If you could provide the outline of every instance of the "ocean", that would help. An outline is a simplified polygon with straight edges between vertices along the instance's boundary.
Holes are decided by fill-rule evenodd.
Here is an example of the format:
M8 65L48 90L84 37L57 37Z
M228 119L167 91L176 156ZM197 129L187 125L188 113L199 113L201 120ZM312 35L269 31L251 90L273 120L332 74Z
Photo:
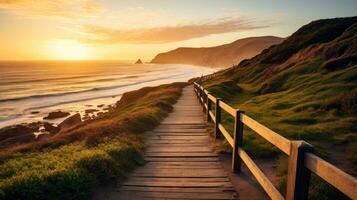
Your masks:
M186 81L191 78L211 73L216 69L191 65L171 64L146 64L138 65L117 61L28 61L24 62L16 61L2 61L0 64L0 128L6 126L20 123L40 121L51 112L60 110L72 113L79 113L83 116L86 109L94 109L99 112L118 101L123 93L129 91L138 89L147 86L155 86L168 83L182 81ZM54 124L60 121L53 120Z

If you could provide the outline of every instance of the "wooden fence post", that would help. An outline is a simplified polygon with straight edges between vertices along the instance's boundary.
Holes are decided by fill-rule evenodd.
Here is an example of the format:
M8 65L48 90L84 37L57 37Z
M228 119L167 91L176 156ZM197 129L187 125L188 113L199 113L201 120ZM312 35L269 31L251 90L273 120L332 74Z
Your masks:
M243 132L243 127L244 125L240 119L241 115L242 114L246 113L242 110L237 109L235 115L234 134L234 144L232 154L232 171L235 172L240 172L241 170L241 159L238 154L238 150L241 146L242 148Z
M201 87L200 88L200 103L203 104L203 100L202 102L203 96L203 91Z
M207 96L207 114L206 112L207 116L207 122L211 122L210 114L211 106L212 108L212 103L209 98L208 95L210 94L208 91Z
M304 166L305 152L313 152L313 147L309 144L303 141L291 141L291 149L289 157L289 162L287 178L286 200L308 200L308 193L311 171Z
M202 97L203 101L202 103L203 107L202 105L203 110L201 111L205 112L206 108L205 109L205 104L207 96L207 95L203 89L203 93L202 91L203 95Z
M221 100L220 98L216 98L215 111L215 138L220 138L221 134L219 128L219 124L221 121L221 110L220 105L219 105Z
M200 101L201 95L201 91L200 87L197 86L197 97L199 102L201 103L201 99Z
M197 84L197 99L200 100L200 89ZM200 102L200 101L199 100L199 102Z

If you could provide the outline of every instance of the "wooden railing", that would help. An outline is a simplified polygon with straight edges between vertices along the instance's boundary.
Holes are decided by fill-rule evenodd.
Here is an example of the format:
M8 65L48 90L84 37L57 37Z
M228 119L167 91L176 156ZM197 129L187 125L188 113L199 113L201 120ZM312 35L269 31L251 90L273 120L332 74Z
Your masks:
M216 77L217 76L221 74L224 70L222 70L211 74L199 77L196 81L197 83L201 83Z
M313 147L305 141L298 140L290 140L273 131L251 118L242 110L234 108L225 103L219 98L215 97L195 81L194 86L195 92L203 107L207 114L207 121L215 123L215 137L217 138L223 135L233 149L232 154L232 170L238 173L241 169L241 163L244 162L271 199L303 200L308 199L308 194L310 177L311 171L352 199L357 199L357 194L356 179L350 175L346 173L317 156L313 152ZM259 135L271 143L289 156L289 165L288 169L286 194L285 199L282 195L248 155L242 147L243 135L243 125L247 126ZM235 119L233 138L221 123L221 111L222 109ZM213 103L215 107L215 112L212 111Z

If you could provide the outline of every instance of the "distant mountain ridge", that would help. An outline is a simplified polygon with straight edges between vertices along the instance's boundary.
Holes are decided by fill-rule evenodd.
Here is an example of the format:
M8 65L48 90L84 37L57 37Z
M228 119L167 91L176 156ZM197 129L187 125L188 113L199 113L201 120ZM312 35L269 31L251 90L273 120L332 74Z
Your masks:
M285 39L280 37L270 36L264 36L260 37L251 37L237 40L231 43L218 46L197 48L183 47L177 48L177 49L156 55L154 59L152 59L151 63L166 64L172 63L173 64L188 64L205 66L214 67L230 67L237 64L241 61L252 57L258 54L263 50L273 45L281 43Z

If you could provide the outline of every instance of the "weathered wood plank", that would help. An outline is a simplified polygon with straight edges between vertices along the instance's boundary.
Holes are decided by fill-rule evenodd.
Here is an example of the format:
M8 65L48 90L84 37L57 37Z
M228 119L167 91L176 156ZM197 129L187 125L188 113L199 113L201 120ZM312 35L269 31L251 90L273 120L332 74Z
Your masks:
M154 133L164 133L177 132L175 133L180 132L187 132L198 133L196 132L202 133L206 133L207 130L205 129L193 129L173 128L172 129L166 128L163 128L159 129L155 129Z
M207 147L203 146L197 147L169 147L165 146L163 147L150 147L145 151L148 152L154 152L152 153L159 152L173 152L177 153L182 152L196 152L194 153L201 152L211 152L211 150Z
M212 193L221 192L234 191L234 189L230 187L195 187L191 188L173 187L154 187L148 186L144 187L136 186L124 186L120 188L120 190L125 191L138 191L157 192L185 192L204 193Z
M307 169L304 165L305 153L314 151L313 150L312 146L307 143L303 141L291 141L291 150L289 158L288 168L286 194L285 200L295 200L297 199L302 200L307 200L308 198L309 184L311 171Z
M161 129L172 129L176 128L181 129L206 129L206 125L205 124L197 125L184 125L179 124L175 125L161 125L156 128Z
M208 93L208 98L214 103L216 103L216 99L213 95L209 94Z
M156 192L138 192L132 196L136 197L134 198L140 197L158 199L205 199L219 199L223 200L230 199L234 199L235 197L232 193L228 192L229 193L211 193L207 194L203 193L198 194L196 193L190 193L172 192L168 193ZM125 195L125 194L126 193L122 194Z
M130 180L122 184L125 186L139 186L158 187L172 187L191 188L211 187L217 188L215 187L230 187L232 186L231 183L227 182L182 182L166 182L146 181L130 181Z
M214 175L215 173L222 174L226 174L223 170L219 169L208 169L208 168L205 170L197 169L191 168L193 169L186 169L182 168L166 170L155 170L147 169L145 166L144 168L140 168L135 170L133 173L134 174L140 173L151 174L161 173L164 174L174 174L191 173L204 174L210 174Z
M194 132L196 133L188 132L164 132L160 133L154 133L151 135L156 136L207 136L207 133L205 132Z
M276 200L281 199L279 200L284 200L284 198L280 193L274 186L270 181L259 168L254 162L243 149L239 148L238 151L238 153L241 158L257 180L269 196L272 199Z
M219 165L212 165L208 166L202 165L163 165L159 164L155 165L148 165L148 163L145 167L145 169L156 170L176 169L189 169L187 170L194 169L221 169L223 168Z
M153 144L205 144L207 145L209 141L208 139L200 140L170 140L151 139L150 138L147 142L148 145Z
M222 100L220 103L220 107L232 116L235 117L236 117L236 110L224 102Z
M229 182L229 180L227 177L213 178L201 178L203 177L195 178L165 178L167 177L159 178L155 178L137 177L132 177L128 180L131 181L141 181L166 182Z
M199 144L195 143L165 143L167 144L163 143L159 144L152 143L151 142L150 147L179 147L183 148L188 147L201 147L207 145L207 142L203 143L197 143Z
M186 166L211 166L216 165L221 166L221 164L217 162L204 161L200 162L184 162L180 161L182 162L155 162L151 163L151 162L148 163L144 166L158 165L162 166L166 165L169 166L179 166L183 165Z
M199 141L205 141L209 140L209 138L206 134L206 136L177 136L173 135L171 136L162 136L152 135L154 136L147 140L150 142L150 141L161 140L163 141L166 140L173 142L182 141L194 141L192 142Z
M166 158L162 157L145 157L143 158L147 161L156 162L170 162L170 161L174 162L178 161L187 162L194 162L211 161L219 161L217 157L181 157L183 158L177 157L170 157Z
M216 122L215 116L213 112L211 111L209 111L209 115L210 115L212 121L215 122Z
M315 173L322 178L344 193L352 199L357 199L357 182L355 178L339 169L327 162L322 159L311 153L305 153L305 166L313 172Z
M153 152L149 152L145 154L147 155L145 156L150 157L216 157L217 155L217 154L209 152L200 152L196 153L192 152L177 152L179 153L173 152L162 152L164 153L156 152L158 153Z
M232 137L224 127L223 125L219 123L218 126L218 127L220 131L226 139L231 146L233 147L234 145L234 141Z
M281 150L288 155L290 155L290 148L291 144L290 140L287 139L283 137L277 133L271 130L244 114L241 115L241 121L246 125L257 133L264 138L277 147Z

